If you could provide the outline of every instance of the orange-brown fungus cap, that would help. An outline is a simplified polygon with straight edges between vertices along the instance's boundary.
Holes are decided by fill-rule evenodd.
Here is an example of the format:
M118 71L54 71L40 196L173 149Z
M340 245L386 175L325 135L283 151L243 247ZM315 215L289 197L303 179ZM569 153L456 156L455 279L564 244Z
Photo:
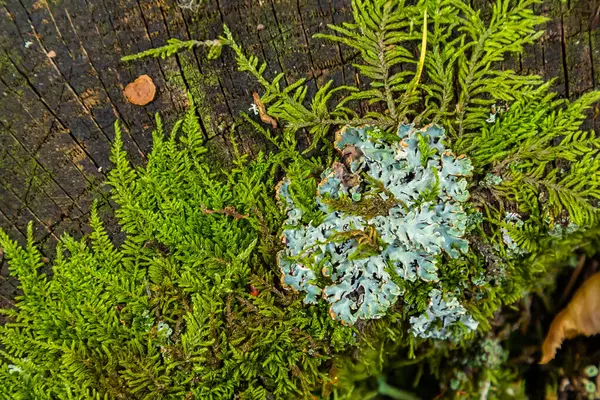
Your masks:
M147 75L142 75L133 82L127 85L124 90L124 94L130 103L141 106L145 105L149 103L154 99L156 92L156 87L153 82L151 77Z

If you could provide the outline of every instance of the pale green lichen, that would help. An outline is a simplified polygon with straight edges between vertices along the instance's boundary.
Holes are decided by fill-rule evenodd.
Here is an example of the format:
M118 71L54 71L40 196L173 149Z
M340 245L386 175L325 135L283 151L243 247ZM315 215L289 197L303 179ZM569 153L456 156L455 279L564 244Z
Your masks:
M486 187L490 187L499 185L503 182L503 178L500 176L491 173L487 173L483 180L478 184L481 186Z
M562 216L556 219L553 219L548 216L544 217L544 221L548 226L548 235L557 239L561 239L581 229L579 226L571 221L567 216Z
M451 329L459 322L469 330L475 330L478 324L468 313L466 309L460 304L456 298L450 295L443 295L441 291L437 289L433 289L430 293L429 298L429 303L425 313L417 317L411 317L410 321L411 325L411 330L414 335L424 338L431 338L443 340L452 338L456 339L459 335Z
M510 232L513 229L519 229L523 227L524 223L521 218L517 213L511 212L507 212L505 215L504 227L501 228L502 238L505 245L508 251L511 256L521 256L527 253L526 249L521 248L511 235Z
M472 167L469 158L453 156L443 145L444 130L436 125L418 129L411 125L401 125L396 140L385 139L376 127L346 128L338 132L335 147L342 153L343 163L337 162L324 172L316 194L316 204L324 217L318 222L302 223L303 211L294 203L290 180L286 179L278 186L278 197L285 205L288 215L283 235L286 247L278 256L284 286L306 293L304 303L316 303L321 294L330 305L330 314L344 323L353 325L358 319L381 318L404 292L393 276L408 281L439 281L437 264L443 252L454 259L469 249L464 236L468 218L461 204L469 198L465 177L471 174ZM457 314L453 320L450 314L444 316L444 333L449 323L463 322L472 330L476 324L451 300L447 312ZM421 320L415 320L415 335L431 337Z

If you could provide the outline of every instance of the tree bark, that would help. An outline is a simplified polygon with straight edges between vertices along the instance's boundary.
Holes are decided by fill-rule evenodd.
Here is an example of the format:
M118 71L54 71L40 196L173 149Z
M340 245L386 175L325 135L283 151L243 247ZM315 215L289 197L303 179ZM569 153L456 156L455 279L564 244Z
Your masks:
M50 258L57 238L64 232L79 235L85 232L92 200L99 198L102 211L108 216L112 207L103 181L111 165L109 158L114 122L120 120L126 147L134 164L142 164L151 148L151 131L155 125L154 114L159 113L167 126L184 113L187 106L187 92L191 92L197 103L203 131L216 162L227 163L231 158L228 134L233 118L250 107L253 92L261 89L250 77L237 71L232 53L226 48L218 61L208 61L202 48L163 60L147 59L123 64L121 57L165 44L169 38L211 40L221 34L223 24L227 24L243 48L268 62L271 77L283 70L288 83L302 77L309 78L313 89L332 79L338 84L359 84L352 62L357 55L347 48L311 38L313 34L327 31L327 24L352 20L350 0L203 0L198 11L182 10L174 0L0 0L0 227L20 242L24 241L28 222L32 220L35 239L41 242L44 254ZM598 86L600 66L600 31L593 19L598 10L594 0L560 2L556 0L537 5L537 11L550 17L543 39L520 56L506 62L505 67L556 79L555 88L560 96L575 97ZM142 107L129 104L122 93L126 85L142 74L150 75L159 90L152 104ZM14 296L14 283L7 278L7 268L0 255L0 305ZM240 141L248 152L261 146L251 135ZM473 7L489 8L489 0L471 0ZM597 128L595 117L586 122L588 128ZM115 223L107 226L116 234Z

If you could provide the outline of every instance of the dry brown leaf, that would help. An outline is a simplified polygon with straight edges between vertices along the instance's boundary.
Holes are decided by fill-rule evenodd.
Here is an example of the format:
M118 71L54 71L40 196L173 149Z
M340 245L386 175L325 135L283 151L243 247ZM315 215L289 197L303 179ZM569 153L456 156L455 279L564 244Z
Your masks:
M557 314L552 323L542 346L542 358L539 364L545 364L554 358L557 350L565 339L569 339L579 335L584 335L588 336L600 333L600 272L593 275L583 283L583 284L576 292L567 307Z
M147 75L142 75L133 82L127 85L124 90L124 94L130 103L142 106L147 104L151 102L154 98L156 93L156 88L151 77Z
M269 124L275 129L278 125L276 119L275 119L267 114L265 105L262 102L258 93L254 92L253 95L254 104L257 106L258 111L261 121L262 121Z

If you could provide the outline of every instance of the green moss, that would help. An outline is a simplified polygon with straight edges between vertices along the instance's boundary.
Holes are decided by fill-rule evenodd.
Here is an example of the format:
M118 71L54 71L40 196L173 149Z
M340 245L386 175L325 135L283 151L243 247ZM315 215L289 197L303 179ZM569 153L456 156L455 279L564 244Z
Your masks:
M233 51L239 69L248 72L261 87L262 115L245 116L243 128L254 127L272 146L262 154L259 141L243 148L230 139L247 132L227 124L211 111L214 98L202 95L218 87L218 74L199 74L193 54L182 54L179 60L195 106L167 137L158 119L153 150L146 167L130 167L117 130L110 181L126 243L115 248L94 211L89 240L62 239L51 277L37 272L42 265L32 240L22 249L1 232L0 243L24 289L15 309L5 312L15 323L0 327L2 394L13 397L51 398L70 392L76 397L142 398L148 396L212 399L367 398L380 392L399 394L380 381L374 391L369 380L386 369L413 374L415 388L429 372L436 392L503 398L507 387L520 397L523 389L512 369L500 369L506 351L491 324L499 309L546 285L547 273L578 250L594 255L600 240L598 205L600 182L599 138L579 128L587 109L600 98L595 92L574 101L556 100L539 77L524 77L502 67L503 58L540 38L536 27L546 19L533 15L535 1L504 2L492 9L492 25L462 1L409 3L392 0L353 0L354 21L320 36L347 45L357 53L355 65L369 89L324 84L310 97L305 79L286 86L283 73L270 77L268 66L242 48L226 26L219 43ZM363 146L368 173L380 172L394 198L373 183L350 177L362 164L336 162L345 145ZM370 307L364 298L378 293L372 284L348 291L347 287L375 279L365 260L391 251L402 262L392 265L384 261L375 264L386 285L380 302L385 307ZM409 250L382 245L382 239L396 235L415 248ZM283 29L285 47L300 46L302 39ZM379 220L380 226L360 224L356 213ZM369 126L371 139L347 138ZM503 103L502 111L490 119L490 106ZM277 130L262 123L268 116L278 120ZM335 228L340 223L347 233L328 231L325 222ZM344 266L363 266L341 278ZM293 253L291 262L276 256L280 251ZM358 252L337 251L341 241ZM330 237L333 249L320 242L320 235ZM450 199L465 204L464 209L448 206ZM354 225L346 229L341 218L352 219ZM374 106L362 115L360 103ZM330 305L343 298L347 301L335 309ZM411 169L401 180L394 173ZM201 46L189 41L179 49ZM303 232L314 242L305 247ZM442 223L449 232L433 232ZM211 139L207 142L198 115ZM150 52L160 56L171 49ZM335 270L328 260L337 257ZM334 139L334 130L346 126ZM388 140L398 132L401 140ZM231 144L232 156L223 152Z

